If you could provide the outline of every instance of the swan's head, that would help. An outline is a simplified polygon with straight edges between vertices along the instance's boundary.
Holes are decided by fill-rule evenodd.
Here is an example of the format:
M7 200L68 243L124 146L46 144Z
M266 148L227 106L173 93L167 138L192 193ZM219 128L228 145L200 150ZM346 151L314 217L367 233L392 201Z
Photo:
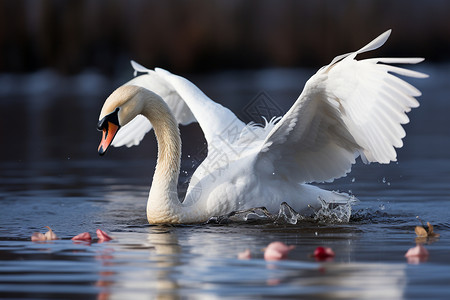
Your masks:
M106 100L102 108L97 126L98 130L103 132L101 141L98 150L99 154L102 155L106 153L120 127L125 125L142 112L143 106L143 101L141 101L142 93L143 88L130 85L122 86L115 90Z

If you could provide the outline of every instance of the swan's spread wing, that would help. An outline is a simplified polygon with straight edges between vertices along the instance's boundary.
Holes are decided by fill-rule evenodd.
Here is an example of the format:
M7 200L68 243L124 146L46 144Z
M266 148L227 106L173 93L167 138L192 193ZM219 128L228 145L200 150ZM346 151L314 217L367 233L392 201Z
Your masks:
M156 93L163 98L171 110L179 124L186 125L196 121L194 116L186 103L172 86L162 78L154 71L147 69L140 65L132 61L132 65L135 70L135 74L138 72L142 72L147 73L131 80L124 85L134 85L146 88ZM152 126L147 118L140 115L126 125L119 130L112 144L112 145L117 147L125 145L129 147L131 146L138 145L146 133L152 129Z
M171 110L179 124L186 125L197 121L201 127L209 145L215 142L216 146L221 142L233 143L245 126L245 124L241 121L228 109L210 99L197 87L185 78L170 73L162 69L150 70L132 61L132 65L135 70L135 74L138 72L143 72L148 74L139 76L126 83L125 85L137 85L148 89L162 97ZM113 146L120 146L124 145L131 146L139 144L143 137L152 127L149 121L144 116L138 116L119 130L113 142Z
M425 74L389 65L389 63L417 63L423 60L418 58L381 58L355 61L356 54L379 48L387 39L391 31L387 31L369 44L358 51L335 58L331 64L322 68L308 80L302 93L294 105L268 135L257 158L256 167L261 171L269 172L301 182L319 182L332 180L348 173L357 156L361 155L364 162L373 162L388 163L397 159L394 147L401 147L405 133L401 125L410 121L405 113L420 105L414 97L421 96L420 91L392 74L413 77L426 77Z
M245 124L236 117L234 113L227 108L213 101L208 97L196 86L185 78L170 73L170 72L158 68L154 71L164 80L177 92L187 105L202 129L209 146L213 143L218 146L222 143L226 143L230 144L236 141L245 126Z
M151 124L146 117L142 116L141 114L134 118L134 119L124 126L122 126L116 135L111 145L115 147L120 147L125 145L128 147L138 145L143 138L146 133L152 129L152 125Z

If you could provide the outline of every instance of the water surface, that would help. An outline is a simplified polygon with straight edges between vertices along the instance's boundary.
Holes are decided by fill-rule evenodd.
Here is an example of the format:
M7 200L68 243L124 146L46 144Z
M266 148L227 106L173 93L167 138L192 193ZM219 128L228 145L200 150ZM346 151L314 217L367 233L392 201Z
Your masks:
M53 79L61 89L56 89L47 73L15 79L23 89L15 92L1 90L0 112L2 145L0 152L0 298L106 299L201 298L241 298L394 299L447 299L450 289L450 238L450 173L448 101L450 90L443 78L448 78L448 67L424 66L421 70L431 74L430 80L413 82L423 91L421 107L410 114L412 123L406 126L407 135L404 148L399 151L399 162L388 165L358 163L348 176L323 187L352 193L360 199L349 222L335 223L307 221L291 224L259 222L173 226L152 226L147 224L145 209L147 195L155 162L156 150L154 138L150 134L139 148L113 149L104 157L98 157L96 150L100 135L95 129L97 115L103 101L115 83L90 74L74 78ZM245 105L261 95L261 90L276 103L276 109L286 111L297 96L305 80L313 72L308 70L277 70L256 72L234 72L195 77L194 81L212 97L232 108L244 120L252 115ZM187 179L204 147L200 130L194 124L182 129L183 141L183 170L179 188L182 194ZM441 238L425 244L431 255L425 262L408 262L404 257L406 250L416 245L414 227L420 224L416 216L433 224ZM263 258L263 248L273 240L296 246L287 259L279 262L266 262ZM110 242L74 243L70 240L76 234L87 231L94 235L98 227L115 237ZM36 231L46 232L44 226L50 226L61 239L43 243L30 242L30 235ZM332 261L318 262L310 255L318 245L332 247L337 256ZM251 249L252 260L238 260L237 253ZM75 81L76 92L64 90L66 85ZM2 76L3 82L10 77Z

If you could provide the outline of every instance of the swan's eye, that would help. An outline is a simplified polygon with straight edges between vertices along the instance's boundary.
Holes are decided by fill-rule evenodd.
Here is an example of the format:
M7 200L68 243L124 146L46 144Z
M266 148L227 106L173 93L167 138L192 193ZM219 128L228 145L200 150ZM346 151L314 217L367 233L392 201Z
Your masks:
M120 126L118 118L118 113L120 109L118 106L113 112L107 115L98 122L97 127L98 130L101 131L107 127L108 122L110 122L118 126Z

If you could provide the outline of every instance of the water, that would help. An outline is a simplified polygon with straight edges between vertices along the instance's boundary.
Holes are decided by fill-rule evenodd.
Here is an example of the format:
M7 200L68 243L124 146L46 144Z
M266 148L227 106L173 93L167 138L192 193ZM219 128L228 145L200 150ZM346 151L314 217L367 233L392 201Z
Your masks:
M18 83L17 92L0 90L0 131L2 142L0 151L0 298L61 299L131 299L176 298L190 299L213 298L251 299L258 298L375 299L447 299L450 291L450 215L450 173L448 101L450 90L444 79L448 77L448 67L425 66L421 70L431 74L430 80L415 82L423 92L421 107L410 114L412 123L406 126L405 147L399 151L399 162L388 165L372 164L368 166L358 163L350 175L331 184L324 184L325 188L351 192L359 198L349 222L335 223L309 219L293 225L281 222L232 222L179 226L149 226L146 221L145 208L155 157L154 139L148 135L142 146L129 149L113 149L103 158L98 157L96 150L100 135L95 129L98 110L111 87L106 79L89 74L75 78L58 78L58 83L52 85L48 75L21 78L4 76L0 80ZM229 104L244 119L243 106L262 90L273 99L279 99L279 109L286 110L311 72L307 70L277 71L215 74L193 79L213 98ZM417 263L408 263L403 254L415 244L414 226L421 225L416 216L431 223L441 236L436 241L425 244L430 253L428 260ZM204 145L197 126L183 127L183 177L180 181L180 193L186 188L183 183L192 172L193 158ZM296 246L285 261L267 262L263 259L263 248L273 240ZM94 235L98 227L113 235L114 240L102 243L73 243L70 239L76 234L87 231ZM39 243L29 241L34 231L46 232L45 226L50 226L61 239ZM317 246L332 247L337 256L331 261L318 262L311 255ZM251 260L238 260L237 254L249 248L253 255ZM35 93L26 89L31 86L40 87Z

